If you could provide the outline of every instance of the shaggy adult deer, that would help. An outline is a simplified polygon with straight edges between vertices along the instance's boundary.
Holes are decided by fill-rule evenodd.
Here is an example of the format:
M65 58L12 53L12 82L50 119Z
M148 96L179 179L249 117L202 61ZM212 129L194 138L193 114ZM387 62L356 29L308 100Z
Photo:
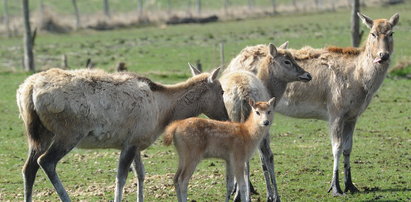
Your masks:
M244 117L247 117L250 111L250 107L245 102L249 97L258 100L263 100L272 97L281 98L289 82L300 81L307 82L311 80L311 75L299 66L293 58L289 51L285 50L289 42L286 42L277 49L273 44L265 45L260 45L243 49L240 54L231 61L220 80L224 91L224 101L229 117L233 121L244 121ZM270 141L268 130L267 133L259 148L263 165L264 174L267 188L267 200L279 200L274 170L274 164L273 155L269 147ZM251 67L245 71L238 71L245 67ZM237 195L236 199L241 198Z
M354 185L351 177L350 156L353 141L352 137L357 119L370 103L371 99L382 83L390 63L390 57L393 52L393 29L399 20L399 14L395 14L389 19L380 19L374 20L359 13L358 14L362 21L370 30L367 40L362 48L345 48L331 47L320 49L315 49L308 47L298 50L290 50L297 62L313 75L314 79L310 82L306 84L296 82L288 85L284 95L276 107L276 111L291 117L302 118L311 118L324 120L329 122L333 155L334 159L332 182L329 190L336 196L344 194L339 185L339 177L338 172L340 155L344 154L345 191L356 192L360 191ZM238 69L247 70L253 72L260 67L255 63L250 65L235 66ZM254 51L259 54L259 47L255 46Z
M170 145L173 140L179 157L179 162L178 169L174 178L174 182L178 199L179 202L183 202L187 201L187 192L188 182L192 175L198 163L205 158L219 158L226 161L226 186L227 188L226 201L229 201L232 190L234 186L234 175L236 179L241 193L241 200L246 202L250 201L249 194L249 189L245 171L246 171L246 163L267 133L272 122L275 98L271 98L268 102L255 102L252 98L249 101L252 111L246 121L242 123L236 122L225 122L207 119L196 118L192 118L176 121L171 124L166 128L164 140L165 145Z
M24 184L25 189L24 196L26 201L32 201L32 190L36 174L40 166L44 170L57 192L62 201L71 201L55 170L57 162L75 147L88 149L101 148L115 148L121 150L115 189L115 201L121 201L123 188L125 184L129 167L133 162L133 169L138 178L137 200L143 201L144 168L139 152L150 146L163 131L166 126L172 121L196 116L204 112L208 117L224 120L228 119L225 109L222 96L223 92L220 82L216 79L219 69L214 70L211 74L205 73L198 75L184 82L173 85L162 85L132 73L117 73L109 74L99 70L84 70L66 71L58 69L52 69L30 76L20 87L17 92L17 102L27 133L29 147L28 158L23 168Z

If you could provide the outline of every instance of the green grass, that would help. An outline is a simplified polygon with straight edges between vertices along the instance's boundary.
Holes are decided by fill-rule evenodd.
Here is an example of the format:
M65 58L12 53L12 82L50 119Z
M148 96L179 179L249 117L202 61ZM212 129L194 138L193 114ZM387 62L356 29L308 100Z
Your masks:
M87 58L92 58L102 69L110 69L117 61L126 61L130 70L144 74L156 81L171 83L184 80L189 74L186 63L200 59L206 71L219 65L218 44L224 40L225 46L226 62L247 45L272 42L278 45L288 40L292 48L299 48L305 45L320 47L329 45L350 46L350 11L340 11L336 13L269 17L261 19L197 25L170 26L163 28L153 27L102 32L83 31L66 35L40 34L37 40L35 53L37 60L38 68L45 64L49 66L59 66L61 54L68 54L69 64L73 69L83 66ZM295 119L277 115L272 129L271 145L275 155L276 173L280 195L284 201L411 201L411 195L411 130L411 81L387 78L371 104L359 120L354 137L354 145L351 159L354 182L362 193L336 198L327 193L332 172L332 158L327 123L322 121ZM21 38L7 39L1 38L0 55L0 151L0 201L11 201L22 200L23 188L21 169L26 157L27 148L22 125L15 102L15 93L18 86L29 74L20 73L21 65ZM116 169L119 153L115 150L81 150L75 149L60 162L57 169L65 186L73 200L104 201L113 200ZM172 180L176 168L177 158L173 147L164 147L160 140L143 152L146 171L145 196L148 201L176 201ZM220 201L224 199L225 188L224 181L224 165L221 161L212 159L201 163L191 181L189 191L189 198L198 201ZM365 9L363 12L374 18L387 18L397 11L401 14L400 23L395 31L395 52L393 64L400 58L408 58L411 54L411 12L411 3L393 7ZM55 201L59 198L44 173L40 170L36 179L34 201ZM256 155L251 162L252 180L260 193L260 196L253 196L253 200L265 200L265 187L259 161ZM135 178L131 173L126 186L125 200L135 201Z

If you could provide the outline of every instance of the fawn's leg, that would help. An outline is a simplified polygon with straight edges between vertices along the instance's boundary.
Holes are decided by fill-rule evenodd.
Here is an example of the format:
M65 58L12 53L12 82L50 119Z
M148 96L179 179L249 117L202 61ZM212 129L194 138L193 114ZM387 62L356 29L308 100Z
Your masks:
M241 201L244 202L249 202L250 200L250 196L248 183L246 179L246 164L243 160L242 162L237 162L233 165L235 165L234 170L234 174L237 181L238 186L241 197Z
M195 170L196 167L200 160L201 159L195 159L191 158L191 159L184 160L185 164L181 172L180 178L178 180L178 184L180 191L181 200L182 202L186 202L187 200L187 193L188 183Z
M227 190L226 197L226 202L228 202L230 199L230 197L234 187L234 176L232 162L230 161L226 161L226 192Z

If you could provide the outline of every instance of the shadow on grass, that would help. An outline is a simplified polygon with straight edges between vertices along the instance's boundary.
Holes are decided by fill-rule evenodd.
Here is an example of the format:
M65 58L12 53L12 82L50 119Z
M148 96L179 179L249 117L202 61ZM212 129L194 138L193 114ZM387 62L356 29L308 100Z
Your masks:
M411 189L407 188L394 188L382 189L378 187L374 187L370 188L365 186L364 191L360 192L359 194L377 193L384 193L401 192L411 192ZM400 200L389 200L383 199L384 197L385 196L377 195L372 199L370 200L365 200L362 202L380 201L389 202L393 202L398 201Z

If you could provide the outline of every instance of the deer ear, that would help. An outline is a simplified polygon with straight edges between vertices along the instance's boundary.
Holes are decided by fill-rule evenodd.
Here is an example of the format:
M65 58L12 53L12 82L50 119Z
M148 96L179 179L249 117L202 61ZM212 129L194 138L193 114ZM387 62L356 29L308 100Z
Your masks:
M287 49L288 47L289 41L287 41L285 42L277 48L281 49Z
M269 55L273 57L276 55L277 55L277 49L274 44L270 43L269 46Z
M399 21L399 14L397 13L393 15L389 20L389 21L393 28Z
M373 20L369 17L360 13L361 12L357 12L357 14L365 25L369 28L371 29L373 25Z
M188 63L190 69L193 76L197 75L203 73L191 64L189 63Z
M276 98L274 97L273 97L267 102L272 106L274 106L276 102Z
M248 104L253 108L255 108L255 102L253 98L248 98Z
M211 83L213 83L216 79L221 68L222 67L219 67L215 69L208 78L208 82Z

